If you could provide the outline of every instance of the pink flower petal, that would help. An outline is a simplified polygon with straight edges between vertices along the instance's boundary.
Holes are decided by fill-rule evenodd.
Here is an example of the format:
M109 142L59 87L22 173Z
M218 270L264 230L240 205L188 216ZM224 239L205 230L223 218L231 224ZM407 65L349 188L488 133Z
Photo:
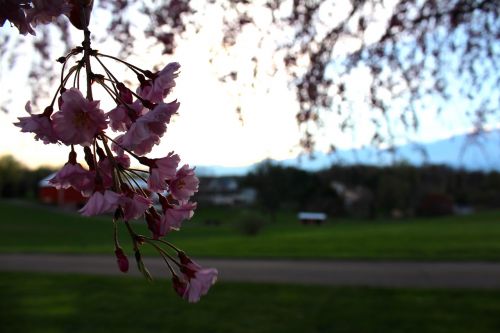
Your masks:
M148 180L148 187L151 191L156 192L160 192L168 188L166 181L174 178L176 174L176 169L180 161L180 157L172 152L170 152L166 157L154 160L155 167L150 167L150 176Z
M111 212L115 210L118 206L120 196L118 193L108 190L107 190L102 193L99 191L95 192L89 199L86 205L81 209L79 211L82 215L87 216L97 215Z
M190 169L188 165L184 165L181 169L178 170L174 179L169 182L169 188L170 192L174 198L180 201L186 201L198 191L199 181L194 172L194 168Z
M96 135L107 127L106 119L103 111L99 107L99 101L89 101L83 97L82 93L75 88L71 88L62 94L63 103L60 111L53 114L53 124L54 130L59 138L63 143L68 145L73 144L90 145Z

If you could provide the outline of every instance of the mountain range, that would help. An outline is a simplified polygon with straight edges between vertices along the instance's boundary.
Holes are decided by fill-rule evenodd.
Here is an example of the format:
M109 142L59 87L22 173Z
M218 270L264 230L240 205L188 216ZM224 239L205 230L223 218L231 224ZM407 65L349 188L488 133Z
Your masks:
M384 166L403 162L418 166L429 164L443 164L454 168L475 171L500 171L500 130L493 130L476 134L462 134L448 138L425 143L409 143L396 147L396 152L392 153L388 150L367 147L358 149L348 149L338 150L332 154L317 152L310 156L305 156L272 162L281 165L295 167L310 171L315 171L329 167L333 164L344 165L364 164ZM227 175L244 175L256 167L259 163L251 165L238 167L212 166L198 166L197 170L200 175L222 176Z

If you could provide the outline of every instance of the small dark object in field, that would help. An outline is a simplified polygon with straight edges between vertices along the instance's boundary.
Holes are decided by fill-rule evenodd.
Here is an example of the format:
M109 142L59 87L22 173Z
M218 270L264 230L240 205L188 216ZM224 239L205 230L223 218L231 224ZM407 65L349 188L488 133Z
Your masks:
M258 234L264 226L266 224L264 220L258 215L250 214L242 216L238 222L237 226L239 230L242 234L250 236L254 236Z
M420 216L442 216L449 215L453 213L453 199L448 195L444 193L426 193L421 200L417 208L417 214Z

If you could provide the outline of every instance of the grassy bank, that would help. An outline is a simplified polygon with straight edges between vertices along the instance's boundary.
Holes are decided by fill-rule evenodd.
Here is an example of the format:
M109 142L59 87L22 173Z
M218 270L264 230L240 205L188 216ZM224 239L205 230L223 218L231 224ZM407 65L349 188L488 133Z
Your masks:
M0 277L0 322L5 332L121 332L242 332L309 332L385 332L438 332L469 333L498 332L500 328L500 291L417 290L405 289L340 288L255 284L220 283L198 304L188 304L174 295L168 282L159 281L148 285L143 279L82 276L2 273Z
M255 258L278 257L293 258L419 260L500 260L500 212L486 212L467 216L425 219L410 219L398 221L385 220L371 221L331 220L323 226L301 226L292 213L279 213L276 222L268 223L257 236L245 236L238 231L235 224L244 212L232 209L201 207L191 221L185 223L182 230L168 235L170 240L194 256ZM112 233L110 217L87 218L42 207L0 202L0 232L2 236L0 252L112 253ZM206 220L217 220L221 222L219 226L205 225ZM124 245L128 247L127 236L123 227L121 233ZM144 224L137 223L137 227L147 234Z

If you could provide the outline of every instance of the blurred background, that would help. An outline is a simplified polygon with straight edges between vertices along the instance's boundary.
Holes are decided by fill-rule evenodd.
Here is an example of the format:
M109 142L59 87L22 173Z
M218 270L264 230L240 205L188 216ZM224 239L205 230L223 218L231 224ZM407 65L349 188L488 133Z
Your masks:
M398 0L292 1L121 1L95 0L90 26L93 47L104 53L120 57L144 69L159 70L174 60L182 65L171 99L180 100L180 107L160 145L155 147L151 156L160 157L173 150L180 155L182 162L196 167L200 183L195 216L167 238L197 259L286 260L300 268L301 263L319 261L328 266L337 262L466 263L497 263L500 259L500 88L500 2L475 0L417 1ZM199 305L186 304L173 293L167 271L151 284L138 278L72 274L0 272L0 323L7 331L34 332L140 331L289 332L499 332L500 289L487 289L482 283L465 288L419 287L344 285L283 282L224 281L224 275ZM64 16L53 25L36 27L37 36L23 36L6 22L0 30L0 213L0 255L29 254L52 254L113 256L111 217L81 218L76 211L86 200L75 190L56 190L47 183L55 171L67 161L68 148L60 145L44 145L12 124L26 115L25 103L31 101L35 113L42 113L59 83L60 64L53 61L81 43L82 33L71 27ZM109 67L131 86L138 84L134 75L110 63ZM114 108L111 100L97 90L104 111ZM133 246L124 239L122 245L129 255ZM147 233L145 224L137 227Z

